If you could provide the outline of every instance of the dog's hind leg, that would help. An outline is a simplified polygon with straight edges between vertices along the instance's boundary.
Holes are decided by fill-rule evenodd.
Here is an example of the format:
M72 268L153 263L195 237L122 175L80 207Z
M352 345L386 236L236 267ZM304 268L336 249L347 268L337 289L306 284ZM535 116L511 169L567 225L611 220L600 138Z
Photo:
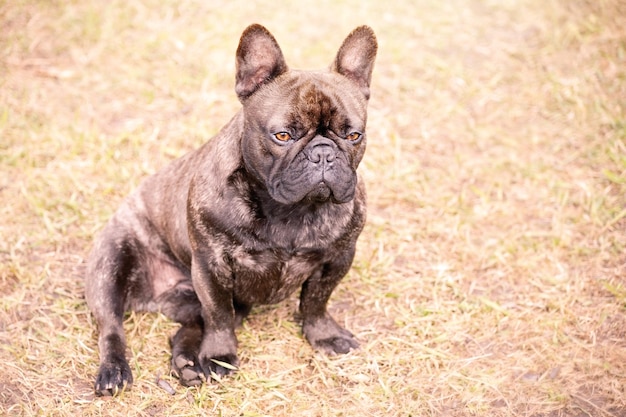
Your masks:
M176 286L160 295L156 301L159 311L174 321L181 323L181 328L171 337L170 342L172 350L171 369L173 374L178 377L182 385L187 386L200 385L206 379L199 362L198 355L203 333L203 321L201 315L201 307L200 302L189 280L179 282Z
M132 385L133 379L131 371L125 356L126 344L123 326L123 319L133 275L137 273L139 263L137 251L130 239L117 240L104 233L94 248L88 262L85 293L87 302L95 318L99 331L99 341L100 365L94 388L97 395L102 396L115 395Z
M202 324L197 324L188 323L183 325L170 340L172 350L171 369L173 374L178 377L182 385L187 386L194 386L202 384L206 379L198 358L199 349L202 339Z

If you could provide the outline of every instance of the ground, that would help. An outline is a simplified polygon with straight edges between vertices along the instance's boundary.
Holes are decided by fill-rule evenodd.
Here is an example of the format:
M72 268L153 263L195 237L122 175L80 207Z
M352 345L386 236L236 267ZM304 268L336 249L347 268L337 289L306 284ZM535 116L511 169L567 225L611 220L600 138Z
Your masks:
M164 0L0 1L0 363L0 415L89 416L93 415L352 416L626 416L626 4L621 0L580 0L320 1L310 8L301 2ZM182 388L170 374L168 338L177 326L158 314L130 314L126 322L135 386L117 399L95 398L91 389L98 364L95 327L83 298L84 261L93 237L124 198L145 176L209 139L240 107L234 92L234 54L241 30L254 21L266 25L279 41L289 65L295 68L326 68L344 38L356 25L369 24L377 33L380 48L373 79L368 126L368 152L359 170L368 186L369 216L352 270L332 296L330 310L361 341L361 350L331 358L314 352L301 335L296 317L297 295L278 305L256 308L239 332L241 364L238 374L200 388ZM166 382L176 391L172 396L162 386Z

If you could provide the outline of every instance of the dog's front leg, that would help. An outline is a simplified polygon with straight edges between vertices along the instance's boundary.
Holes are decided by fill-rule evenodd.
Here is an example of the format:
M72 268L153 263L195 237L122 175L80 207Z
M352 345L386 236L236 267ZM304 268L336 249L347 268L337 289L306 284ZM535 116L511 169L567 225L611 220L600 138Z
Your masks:
M198 357L205 376L210 379L213 374L220 376L230 374L238 364L237 351L237 341L235 333L236 321L235 309L233 301L232 286L223 285L228 279L220 280L217 274L224 272L216 271L215 264L211 262L211 258L198 253L193 256L191 269L193 285L201 304L203 323L203 335Z
M354 249L345 254L340 258L325 264L319 271L312 276L303 284L300 299L300 310L303 320L302 330L305 337L314 348L323 351L328 354L340 354L347 353L351 350L358 348L359 344L351 333L339 325L327 311L327 303L331 294L334 289L350 268L354 255Z

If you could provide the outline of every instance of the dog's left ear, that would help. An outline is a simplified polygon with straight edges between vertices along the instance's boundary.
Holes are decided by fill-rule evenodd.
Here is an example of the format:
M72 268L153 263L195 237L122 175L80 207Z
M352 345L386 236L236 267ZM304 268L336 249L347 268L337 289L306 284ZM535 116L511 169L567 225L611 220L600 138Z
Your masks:
M261 86L288 70L288 69L281 50L276 40L266 28L258 24L252 24L245 29L241 36L238 48L236 54L236 83L235 90L240 100L243 101L255 92Z
M344 41L337 54L335 61L331 66L331 70L340 73L358 84L367 99L369 99L370 93L369 88L377 50L377 41L373 30L367 26L360 26L350 33Z

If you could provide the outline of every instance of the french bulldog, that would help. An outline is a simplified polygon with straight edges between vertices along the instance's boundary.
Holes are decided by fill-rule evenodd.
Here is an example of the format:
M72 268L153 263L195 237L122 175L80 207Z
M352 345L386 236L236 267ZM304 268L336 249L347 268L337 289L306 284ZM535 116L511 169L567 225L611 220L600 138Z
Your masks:
M343 354L359 346L353 335L336 323L326 309L331 293L350 268L366 215L366 194L356 170L366 150L366 111L377 44L372 28L360 26L346 37L328 71L299 71L289 69L274 37L262 26L254 23L243 31L236 53L236 93L243 107L214 138L146 179L124 202L96 238L87 262L85 297L99 329L100 366L95 384L96 395L114 395L132 385L133 377L125 356L126 344L122 321L127 310L160 312L182 325L171 339L171 370L184 386L192 386L230 373L238 367L236 328L255 304L275 304L301 288L299 309L303 334L313 348L331 354Z

